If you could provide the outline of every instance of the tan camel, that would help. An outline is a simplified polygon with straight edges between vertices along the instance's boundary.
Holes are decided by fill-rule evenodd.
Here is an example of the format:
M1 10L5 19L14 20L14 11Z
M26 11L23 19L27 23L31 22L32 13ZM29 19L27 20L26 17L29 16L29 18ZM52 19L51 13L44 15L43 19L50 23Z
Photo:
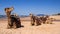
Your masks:
M49 24L53 24L52 21L53 23L54 18L47 18L46 22L44 23Z
M8 23L7 28L11 28L10 23L11 25L11 20L10 16L11 18L11 13L14 8L12 7L8 8L5 8L5 11L8 19Z
M41 17L43 24L52 24L53 20L53 18L50 18L47 14L45 17Z

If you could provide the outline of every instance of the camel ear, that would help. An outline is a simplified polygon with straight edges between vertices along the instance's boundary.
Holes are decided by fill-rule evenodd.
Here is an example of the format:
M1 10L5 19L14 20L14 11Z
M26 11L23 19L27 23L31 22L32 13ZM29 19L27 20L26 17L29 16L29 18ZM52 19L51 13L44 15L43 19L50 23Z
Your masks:
M7 12L9 8L5 8L5 12Z

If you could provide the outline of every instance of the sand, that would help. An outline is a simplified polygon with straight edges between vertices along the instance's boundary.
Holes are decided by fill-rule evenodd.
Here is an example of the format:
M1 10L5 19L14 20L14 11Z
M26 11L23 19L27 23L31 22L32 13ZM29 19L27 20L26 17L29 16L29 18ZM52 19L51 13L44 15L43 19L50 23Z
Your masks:
M31 26L30 21L21 21L23 26L25 26L20 28L15 29L11 28L13 29L7 29L7 22L8 24L7 20L3 19L4 20L0 20L0 34L60 34L60 21L53 21L53 24L44 24L37 26ZM27 19L26 17L25 19ZM57 16L57 18L58 18L58 17ZM23 17L23 19L24 19L24 18Z

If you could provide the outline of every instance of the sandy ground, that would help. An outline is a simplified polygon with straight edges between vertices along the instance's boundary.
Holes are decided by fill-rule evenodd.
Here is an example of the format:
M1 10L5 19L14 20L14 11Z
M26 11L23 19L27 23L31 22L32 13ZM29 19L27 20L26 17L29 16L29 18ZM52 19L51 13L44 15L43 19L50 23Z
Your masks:
M15 29L11 28L13 29L7 29L7 20L0 20L0 34L60 34L60 21L53 21L53 24L44 24L37 26L31 26L30 21L22 21L22 25L24 25L24 27L19 28Z
M43 24L39 26L31 26L29 21L26 21L22 22L22 26L23 25L25 26L20 28L14 29L7 29L7 21L0 21L0 34L60 34L60 22L54 21L56 22L52 22L55 24Z

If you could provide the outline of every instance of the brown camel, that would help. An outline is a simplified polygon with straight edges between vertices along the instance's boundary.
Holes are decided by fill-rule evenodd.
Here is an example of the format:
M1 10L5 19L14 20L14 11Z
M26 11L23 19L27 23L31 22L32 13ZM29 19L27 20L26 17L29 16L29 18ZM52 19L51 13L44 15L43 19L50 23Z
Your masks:
M15 13L14 15L11 15L11 26L13 26L13 28L17 28L21 27L21 21L19 17L19 15L18 17Z
M49 18L49 16L47 14L45 17L43 16L39 18L41 19L43 24L52 24L53 18Z
M31 21L31 25L41 25L41 21L38 17L33 15L34 14L30 14Z
M35 21L35 16L32 14L30 14L31 21L31 25L34 25Z
M46 17L43 16L41 17L40 18L43 24L45 24L47 19L49 16L44 16Z
M36 26L41 25L42 22L41 19L39 19L36 15L35 17L35 24Z
M12 28L14 24L15 25L14 29L15 27L16 29L17 25L18 24L21 26L21 23L19 18L14 17L15 15L11 15L11 13L14 8L12 7L8 8L5 8L5 11L8 19L8 23L7 28ZM18 23L16 22L20 22ZM12 17L12 16L13 16L13 17Z

